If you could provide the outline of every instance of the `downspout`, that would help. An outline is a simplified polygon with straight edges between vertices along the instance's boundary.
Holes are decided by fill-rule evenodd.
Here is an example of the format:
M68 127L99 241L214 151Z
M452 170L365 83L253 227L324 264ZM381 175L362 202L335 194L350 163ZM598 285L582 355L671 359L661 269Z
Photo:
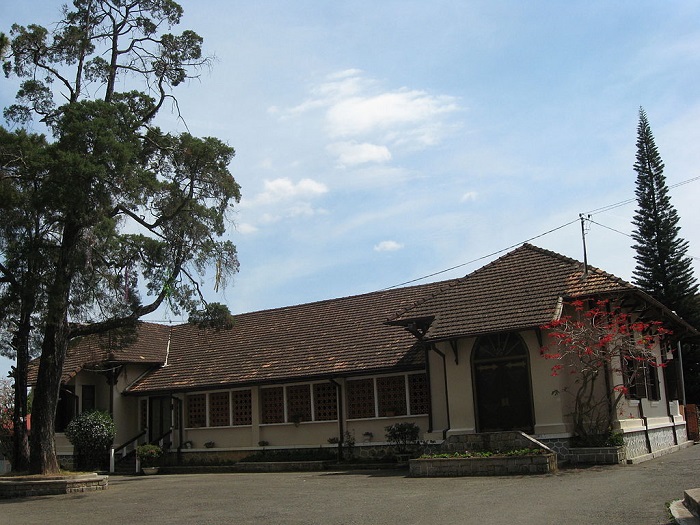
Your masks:
M447 433L451 427L450 417L449 396L447 377L446 356L444 353L437 349L434 343L431 346L432 350L436 353L442 358L443 364L443 374L445 393L445 402L447 421L447 428L443 429L443 439L446 439Z
M344 421L343 408L342 385L335 380L330 378L330 382L336 386L337 392L337 401L338 423L338 430L339 434L338 449L337 453L338 455L338 462L341 463L343 459L343 454L342 450L343 446L344 426L343 421Z
M424 345L424 355L426 366L426 380L428 392L431 392L431 388L430 359L429 360L430 349L429 345ZM428 433L433 433L433 417L432 398L428 408Z
M682 350L682 346L680 340L677 343L678 357L678 361L679 385L680 392L681 398L681 404L685 406L686 404L686 399L684 379L683 363Z

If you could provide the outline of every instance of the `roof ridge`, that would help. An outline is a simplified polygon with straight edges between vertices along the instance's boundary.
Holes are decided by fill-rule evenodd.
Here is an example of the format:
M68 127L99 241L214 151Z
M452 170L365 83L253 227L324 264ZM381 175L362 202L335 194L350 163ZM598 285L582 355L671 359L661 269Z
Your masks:
M459 278L443 281L446 285L438 289L433 293L420 298L403 308L387 319L387 323L401 317L409 311L435 298L443 293L447 290L463 282L468 278L476 274L481 272L506 258L510 257L526 248L531 248L537 250L542 250L534 245L531 245L526 243L521 246L514 249L504 254L490 262Z

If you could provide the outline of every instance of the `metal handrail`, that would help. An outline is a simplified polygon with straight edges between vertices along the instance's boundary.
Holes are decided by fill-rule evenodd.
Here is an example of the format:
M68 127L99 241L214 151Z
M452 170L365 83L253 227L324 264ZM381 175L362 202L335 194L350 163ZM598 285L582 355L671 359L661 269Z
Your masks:
M128 446L135 442L136 442L147 433L148 429L146 428L134 437L129 440L123 444L119 446L114 448L114 452L117 453L117 452L125 450Z
M134 437L117 447L110 447L110 466L109 470L111 474L115 472L115 456L117 452L121 452L122 459L128 454L127 449L129 447L133 444L138 444L139 439L146 435L148 431L148 428L146 428Z

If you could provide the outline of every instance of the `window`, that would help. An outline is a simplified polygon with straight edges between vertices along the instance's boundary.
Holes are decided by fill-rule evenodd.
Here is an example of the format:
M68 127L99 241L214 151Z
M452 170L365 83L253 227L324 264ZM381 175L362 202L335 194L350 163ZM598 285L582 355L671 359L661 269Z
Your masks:
M251 390L232 391L233 405L233 425L252 425Z
M206 394L193 394L186 396L187 406L187 427L202 427L206 426Z
M651 363L645 362L639 362L632 359L623 359L624 372L628 389L628 397L634 399L639 399L646 398L653 401L660 401L660 392L658 374L658 368Z
M377 378L377 390L379 417L391 417L407 414L405 375L393 376Z
M81 406L82 412L85 412L96 409L95 396L95 385L82 385L81 392Z
M310 385L296 385L287 387L288 419L296 423L300 421L311 421L311 402Z
M209 393L209 426L213 427L222 426L230 426L230 421L229 392Z
M371 379L349 380L346 384L346 390L348 410L348 419L370 418L375 417L374 381Z
M262 388L260 392L261 396L261 421L263 424L284 423L284 391L283 387L274 387L272 388Z
M337 419L337 388L335 384L329 383L318 383L313 385L314 409L314 419L317 421L329 421Z
M420 414L428 414L430 407L430 399L426 374L412 374L408 376L410 413L413 415Z
M139 408L140 430L145 430L148 426L148 401L145 399L140 400Z

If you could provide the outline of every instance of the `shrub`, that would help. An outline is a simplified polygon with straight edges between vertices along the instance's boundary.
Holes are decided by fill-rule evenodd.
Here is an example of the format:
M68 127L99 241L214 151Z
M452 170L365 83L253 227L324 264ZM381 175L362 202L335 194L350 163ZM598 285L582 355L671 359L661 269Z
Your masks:
M114 422L108 413L96 410L82 413L71 421L66 428L66 437L73 444L79 470L86 470L104 468L108 460L108 451L113 442L115 431Z
M136 454L141 463L141 467L152 467L157 465L159 459L162 455L163 452L161 447L157 445L153 444L145 444L137 447Z
M396 452L400 454L404 454L408 452L409 448L417 444L420 431L420 428L415 423L403 422L385 427L386 433L386 439L396 448Z

